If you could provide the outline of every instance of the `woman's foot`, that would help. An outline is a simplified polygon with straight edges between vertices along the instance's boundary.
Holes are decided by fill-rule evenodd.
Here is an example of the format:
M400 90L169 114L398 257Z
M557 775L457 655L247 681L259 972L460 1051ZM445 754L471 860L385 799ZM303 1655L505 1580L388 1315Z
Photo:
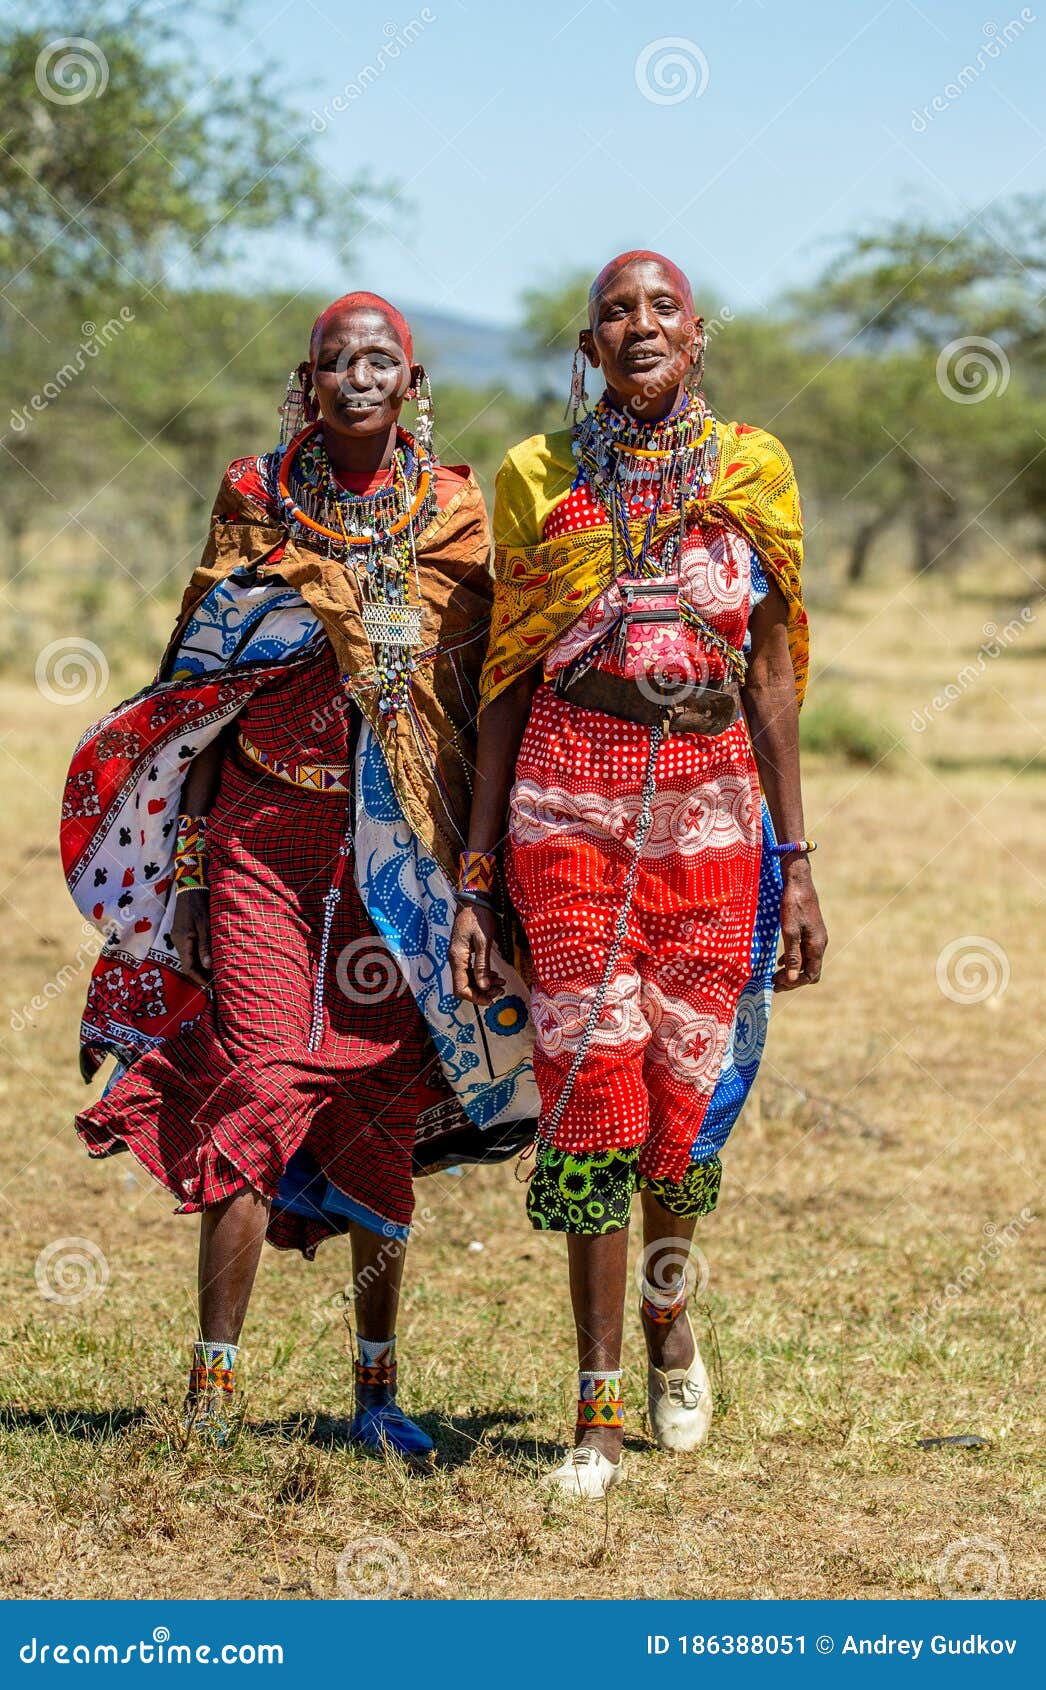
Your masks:
M647 1398L651 1431L659 1447L683 1453L697 1449L707 1438L713 1412L711 1385L697 1345L689 1315L684 1308L670 1323L652 1322L641 1304L641 1312L648 1353Z
M611 1461L597 1448L586 1442L570 1451L562 1464L545 1475L545 1485L574 1500L587 1501L601 1501L623 1478L623 1461Z
M349 1431L349 1441L372 1454L384 1455L395 1453L414 1465L431 1465L435 1457L435 1447L431 1438L403 1412L392 1396L367 1404L359 1403Z

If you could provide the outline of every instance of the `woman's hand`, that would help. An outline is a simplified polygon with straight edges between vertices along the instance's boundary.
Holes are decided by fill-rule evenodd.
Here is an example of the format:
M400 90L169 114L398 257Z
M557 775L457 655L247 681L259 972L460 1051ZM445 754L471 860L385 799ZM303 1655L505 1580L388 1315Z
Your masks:
M788 865L784 871L784 886L781 903L781 935L784 953L773 978L773 990L788 991L804 985L816 983L820 978L822 961L828 938L808 860L804 857Z
M192 890L179 893L176 901L174 918L171 931L182 972L199 987L206 988L210 985L212 964L210 939L209 896L207 890Z
M482 1006L492 1004L503 994L506 982L492 967L496 927L494 913L480 906L465 903L458 908L449 948L454 993L460 999Z

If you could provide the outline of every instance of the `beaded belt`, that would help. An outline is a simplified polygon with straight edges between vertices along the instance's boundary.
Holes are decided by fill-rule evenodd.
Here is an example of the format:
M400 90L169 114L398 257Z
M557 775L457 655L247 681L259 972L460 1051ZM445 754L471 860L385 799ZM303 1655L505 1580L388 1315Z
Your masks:
M248 760L274 777L301 789L326 793L347 794L351 789L352 766L347 764L321 764L299 763L277 757L252 743L241 730L238 737L239 748Z

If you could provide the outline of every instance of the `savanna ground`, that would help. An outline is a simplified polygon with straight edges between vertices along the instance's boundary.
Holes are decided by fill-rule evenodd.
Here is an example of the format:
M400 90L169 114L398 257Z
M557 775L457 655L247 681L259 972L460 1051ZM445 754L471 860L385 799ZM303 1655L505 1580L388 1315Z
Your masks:
M1041 960L1046 861L1046 767L1042 755L1046 605L1002 551L962 577L887 582L814 607L815 654L806 761L807 827L822 843L814 864L832 940L823 985L777 1002L761 1079L729 1146L721 1205L697 1235L711 1272L698 1323L713 1359L719 1409L707 1451L687 1459L654 1451L642 1430L642 1348L633 1307L626 1337L630 1477L603 1512L545 1500L534 1479L568 1434L575 1384L561 1240L529 1233L512 1167L425 1180L402 1317L403 1397L436 1437L442 1461L431 1477L372 1462L331 1442L331 1421L350 1406L350 1367L339 1293L348 1276L346 1246L328 1243L314 1265L267 1251L244 1339L242 1427L229 1453L184 1446L178 1415L193 1319L196 1231L125 1157L90 1165L76 1146L69 1119L85 1095L74 1062L83 973L20 1027L22 1007L83 953L81 925L61 886L55 839L61 781L73 739L93 714L146 678L152 643L100 698L73 708L44 700L32 682L34 647L0 690L4 802L5 990L0 1272L3 1292L2 1593L11 1597L309 1597L386 1590L412 1597L807 1597L1041 1594L1043 1563L1036 1527L1042 1439L1033 1343L1041 1286L1042 1200L1036 1172L1044 1067ZM47 1245L83 1238L107 1263L107 1282L77 1302L45 1296ZM911 720L972 662L956 698L917 732ZM1000 629L1031 605L999 656L976 657L988 623ZM983 1447L919 1448L919 1439L978 1433Z

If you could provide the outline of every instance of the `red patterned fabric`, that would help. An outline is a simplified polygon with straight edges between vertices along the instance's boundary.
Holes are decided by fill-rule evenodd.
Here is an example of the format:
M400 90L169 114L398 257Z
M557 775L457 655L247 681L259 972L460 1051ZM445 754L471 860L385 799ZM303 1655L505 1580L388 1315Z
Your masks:
M201 1210L250 1185L271 1198L293 1153L302 1145L338 1190L379 1220L405 1227L412 1210L410 1157L417 1115L447 1090L426 1028L392 958L375 934L349 872L344 876L331 937L322 1041L315 1055L307 1047L325 895L347 819L346 800L296 791L229 758L208 826L215 1010L138 1061L111 1093L78 1116L77 1127L92 1155L105 1156L125 1145L178 1198L182 1212ZM270 1223L269 1241L310 1255L336 1225L284 1213Z
M354 736L352 705L341 683L332 647L327 642L308 667L294 670L257 690L238 716L238 729L259 749L274 756L301 763L347 765L351 759L351 740Z
M692 524L685 534L679 564L681 593L730 644L740 647L746 631L750 600L750 549L748 540L727 524ZM664 682L681 679L703 684L724 678L727 664L719 652L703 643L681 623L650 625L643 636L649 648L648 667ZM545 672L548 677L565 667L618 620L622 590L616 582L600 595L562 636L545 658ZM551 512L544 526L545 541L606 522L606 512L582 481ZM604 649L594 666L622 674L625 667ZM647 514L638 501L631 506L632 515L640 518ZM650 555L657 560L660 548L654 547Z
M760 784L744 718L721 736L680 733L667 739L658 755L652 825L645 844L629 926L595 1033L553 1142L560 1149L581 1153L641 1145L640 1171L651 1178L682 1179L715 1086L739 995L750 977L761 846ZM510 809L509 886L528 938L535 970L531 1009L536 1032L534 1067L545 1119L559 1098L601 980L622 900L649 752L650 730L608 715L576 708L544 685L538 689L519 756ZM724 527L690 530L682 549L681 581L686 597L717 630L739 648L748 626L750 571L748 543ZM563 635L545 661L550 675L574 659L618 619L621 592L616 583ZM606 519L583 483L557 505L545 523L545 540ZM721 677L726 666L718 652L702 650L685 631L685 649L700 681ZM656 652L650 667L667 678L675 660L667 645ZM613 658L600 654L598 665L615 668ZM667 642L682 632L668 624Z
M642 1145L640 1171L651 1177L682 1178L716 1081L738 997L749 977L760 855L760 805L757 775L745 724L742 719L721 736L681 734L668 738L657 757L653 822L644 848L630 922L602 1014L553 1143L563 1150L585 1152ZM621 905L649 749L649 729L567 704L545 685L538 689L518 761L510 813L509 886L531 948L535 973L531 1006L536 1035L534 1068L545 1117L557 1101L588 1018Z

